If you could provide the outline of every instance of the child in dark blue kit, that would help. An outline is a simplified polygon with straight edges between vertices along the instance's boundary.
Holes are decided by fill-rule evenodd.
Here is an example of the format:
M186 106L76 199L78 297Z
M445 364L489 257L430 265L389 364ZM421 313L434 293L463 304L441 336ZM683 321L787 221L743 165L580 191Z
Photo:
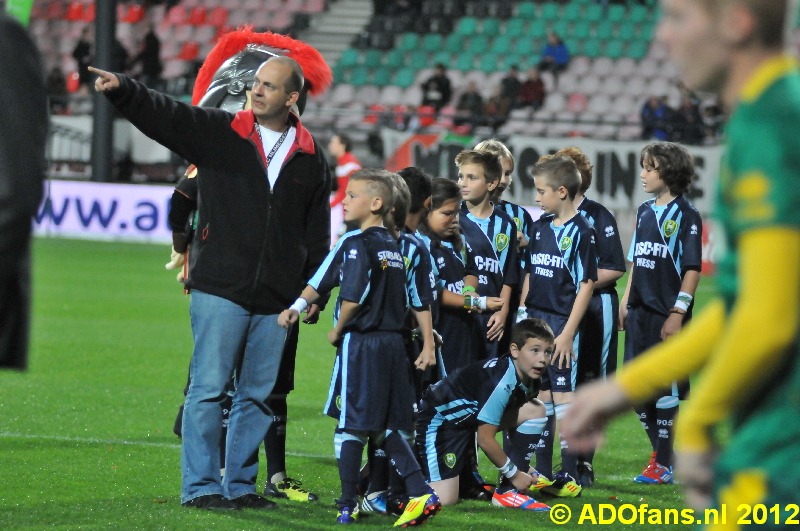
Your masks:
M424 479L407 440L413 428L414 393L410 368L401 333L407 309L404 261L395 238L384 225L384 218L391 212L393 197L393 174L382 170L362 170L351 175L343 204L344 220L360 228L361 232L348 237L339 250L342 257L338 305L338 319L334 328L328 335L329 341L336 346L341 368L334 366L333 379L341 372L340 415L335 439L342 492L337 504L339 508L337 523L353 523L358 515L358 486L363 448L370 437L383 444L396 470L404 480L409 501L395 526L418 525L439 511L441 504ZM287 327L297 322L300 311L320 296L312 286L307 286L292 307L281 313L278 323Z

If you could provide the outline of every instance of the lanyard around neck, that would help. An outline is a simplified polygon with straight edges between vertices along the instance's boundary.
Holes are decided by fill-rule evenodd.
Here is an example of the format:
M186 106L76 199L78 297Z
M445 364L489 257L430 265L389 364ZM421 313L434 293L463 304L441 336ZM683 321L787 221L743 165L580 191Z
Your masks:
M272 160L286 138L291 127L292 126L287 126L286 128L273 147L269 153L266 158L266 169L268 174L270 164ZM258 123L256 126L259 137L263 146L263 139L261 131L261 127Z

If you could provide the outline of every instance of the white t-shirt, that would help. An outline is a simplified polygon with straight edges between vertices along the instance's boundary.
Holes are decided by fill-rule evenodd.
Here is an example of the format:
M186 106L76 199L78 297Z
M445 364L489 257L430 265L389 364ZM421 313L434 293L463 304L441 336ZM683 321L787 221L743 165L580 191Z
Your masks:
M267 175L271 189L274 187L282 166L288 155L291 147L296 137L296 127L290 126L289 130L283 142L271 160L268 168ZM277 132L259 125L265 157L268 157L270 153L284 132Z

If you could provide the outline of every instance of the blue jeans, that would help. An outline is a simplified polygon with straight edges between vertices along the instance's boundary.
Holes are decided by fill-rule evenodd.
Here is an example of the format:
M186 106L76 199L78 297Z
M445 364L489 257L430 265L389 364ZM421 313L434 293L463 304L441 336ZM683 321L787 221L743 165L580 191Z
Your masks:
M256 479L258 470L257 451L273 419L267 400L276 382L287 331L276 323L278 315L254 314L226 299L193 290L191 297L190 310L194 347L190 368L190 383L185 400L181 454L182 485L181 502L186 502L203 495L218 494L234 499L256 491ZM222 404L226 395L226 387L235 371L236 387L233 397L226 442L224 480L220 476L220 444L222 429Z

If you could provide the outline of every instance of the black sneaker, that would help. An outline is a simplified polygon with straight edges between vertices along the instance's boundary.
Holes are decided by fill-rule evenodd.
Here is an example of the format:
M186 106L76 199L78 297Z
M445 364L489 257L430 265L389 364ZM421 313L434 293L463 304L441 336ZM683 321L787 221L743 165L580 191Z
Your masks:
M197 497L189 501L182 503L182 506L208 510L220 511L229 510L236 510L239 508L238 504L233 501L226 498L219 494L211 494Z
M232 501L238 508L243 509L272 510L278 507L276 503L254 493L250 493L233 500Z
M593 486L595 479L593 468L592 464L586 461L582 461L577 464L578 483L584 488L589 488Z
M406 498L398 498L394 497L388 499L386 504L387 514L391 514L396 516L400 516L404 513L407 500Z

